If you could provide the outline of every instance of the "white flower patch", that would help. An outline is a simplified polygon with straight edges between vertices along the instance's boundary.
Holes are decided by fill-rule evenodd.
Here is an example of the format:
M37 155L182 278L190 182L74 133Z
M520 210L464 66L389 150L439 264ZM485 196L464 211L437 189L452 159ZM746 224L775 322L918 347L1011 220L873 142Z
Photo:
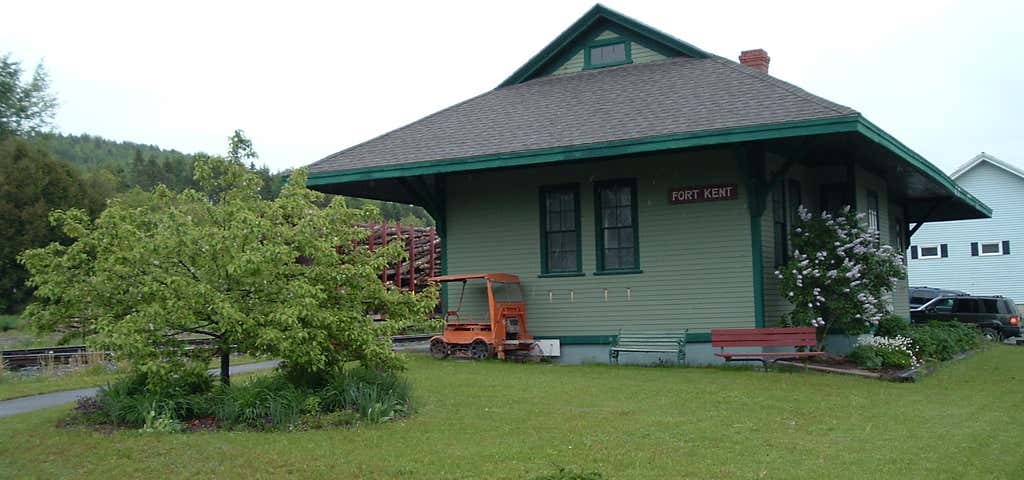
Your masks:
M907 354L911 360L911 364L914 368L921 364L914 351L912 339L901 336L895 337L872 337L867 339L863 339L858 342L858 345L869 345L880 349L884 349L902 352Z

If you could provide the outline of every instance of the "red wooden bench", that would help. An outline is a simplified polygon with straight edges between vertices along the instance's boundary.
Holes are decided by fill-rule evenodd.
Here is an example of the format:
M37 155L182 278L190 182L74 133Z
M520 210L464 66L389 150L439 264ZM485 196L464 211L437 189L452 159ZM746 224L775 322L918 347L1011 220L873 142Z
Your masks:
M789 327L785 328L725 329L712 329L711 334L712 347L721 349L720 353L714 354L727 362L738 361L761 361L766 372L769 364L781 359L789 359L811 357L823 354L825 352L809 351L775 352L726 352L724 348L731 347L811 347L816 345L816 329L812 327Z

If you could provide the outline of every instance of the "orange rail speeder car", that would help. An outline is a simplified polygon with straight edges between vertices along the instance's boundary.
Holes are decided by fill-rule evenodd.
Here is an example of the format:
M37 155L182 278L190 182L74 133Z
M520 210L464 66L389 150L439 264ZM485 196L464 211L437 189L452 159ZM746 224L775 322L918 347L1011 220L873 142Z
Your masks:
M448 275L430 278L431 281L450 284L449 291L456 284L461 287L458 293L450 291L449 298L458 298L456 309L446 311L444 333L430 340L430 352L436 358L445 358L449 356L458 356L483 359L493 356L504 359L508 353L528 354L535 343L527 330L526 308L522 287L518 276L504 273L482 273L463 275Z

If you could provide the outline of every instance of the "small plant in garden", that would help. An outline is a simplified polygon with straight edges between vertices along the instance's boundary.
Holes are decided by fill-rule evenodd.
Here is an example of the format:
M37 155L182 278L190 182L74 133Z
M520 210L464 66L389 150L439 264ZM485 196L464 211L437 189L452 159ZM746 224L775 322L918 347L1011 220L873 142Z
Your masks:
M820 350L824 337L834 328L839 328L850 334L866 333L890 312L885 296L905 274L902 256L890 246L881 244L879 233L866 227L863 216L855 214L847 207L836 215L825 212L816 217L802 207L798 211L799 218L795 226L793 240L794 252L791 260L775 272L781 280L781 292L795 307L786 321L793 325L817 327Z
M883 367L908 368L919 366L920 362L915 354L911 339L900 336L895 337L873 337L860 341L848 357L863 368L876 369Z

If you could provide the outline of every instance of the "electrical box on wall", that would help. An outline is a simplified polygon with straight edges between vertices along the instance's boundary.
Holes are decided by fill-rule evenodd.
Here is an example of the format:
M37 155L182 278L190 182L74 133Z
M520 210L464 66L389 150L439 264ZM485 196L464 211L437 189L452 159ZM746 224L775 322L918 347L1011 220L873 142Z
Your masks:
M534 340L534 341L542 356L551 357L555 357L560 356L560 340L545 339L547 340Z

